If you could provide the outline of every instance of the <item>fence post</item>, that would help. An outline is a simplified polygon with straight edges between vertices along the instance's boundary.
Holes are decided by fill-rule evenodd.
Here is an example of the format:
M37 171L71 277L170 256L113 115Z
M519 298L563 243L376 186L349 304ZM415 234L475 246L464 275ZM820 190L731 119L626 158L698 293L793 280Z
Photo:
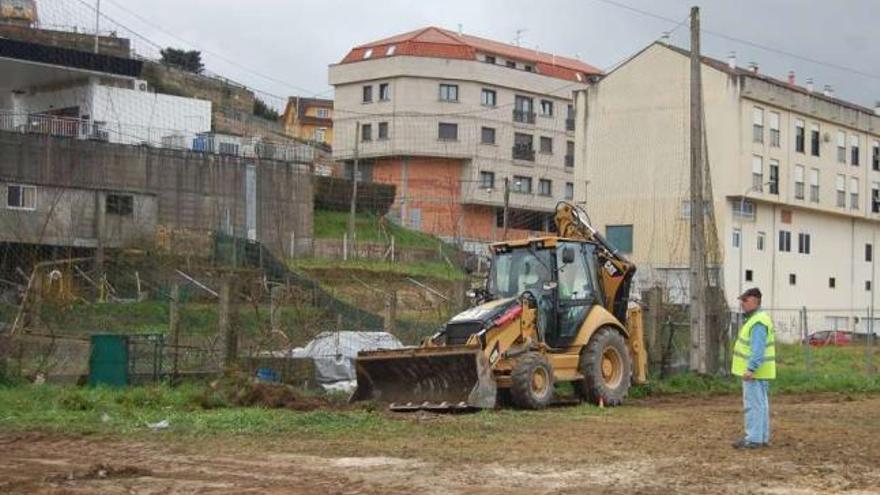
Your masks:
M808 316L806 307L804 306L800 311L800 317L802 340L804 348L804 363L806 372L809 374L811 370L811 352L809 340Z
M391 291L386 295L384 318L384 331L389 333L394 334L396 329L397 301L397 295L396 291Z
M227 368L234 366L237 356L237 337L230 320L231 312L231 306L230 302L231 294L231 281L230 276L226 275L221 278L221 284L219 294L219 300L218 329L220 338L223 344L224 358L224 366Z
M865 330L866 334L865 341L865 372L868 376L874 372L873 361L874 328L872 315L870 307L867 307Z
M647 339L647 352L649 359L649 370L657 366L660 360L660 347L657 342L661 330L662 320L662 305L663 295L662 288L655 287L647 290L646 296L647 310L647 323L646 327Z
M274 286L270 291L270 327L272 332L281 331L282 326L281 323L281 308L285 292L285 288L281 286Z
M172 338L172 345L174 349L172 371L172 383L177 382L179 370L179 316L180 287L178 283L174 282L171 286L170 293L169 320L169 333Z

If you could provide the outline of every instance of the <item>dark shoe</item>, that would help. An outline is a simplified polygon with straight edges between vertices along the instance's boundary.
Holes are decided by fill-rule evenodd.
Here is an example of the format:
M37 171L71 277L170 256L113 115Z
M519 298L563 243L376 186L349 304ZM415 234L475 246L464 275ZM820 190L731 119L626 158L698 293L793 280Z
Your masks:
M765 444L757 443L748 441L744 439L733 442L732 447L736 449L759 449L765 446Z

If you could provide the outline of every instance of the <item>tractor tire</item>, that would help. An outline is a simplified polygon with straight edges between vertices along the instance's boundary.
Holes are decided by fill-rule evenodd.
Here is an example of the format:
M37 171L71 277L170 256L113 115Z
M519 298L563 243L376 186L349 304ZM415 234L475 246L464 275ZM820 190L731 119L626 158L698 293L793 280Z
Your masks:
M542 409L548 406L552 400L554 393L554 380L553 369L549 362L542 354L535 352L528 352L518 358L511 374L510 398L515 406L525 409Z
M612 327L602 327L595 332L588 343L581 351L579 367L581 373L585 378L577 383L576 388L581 398L596 405L613 406L621 405L626 397L631 383L632 369L631 358L623 335L616 329Z

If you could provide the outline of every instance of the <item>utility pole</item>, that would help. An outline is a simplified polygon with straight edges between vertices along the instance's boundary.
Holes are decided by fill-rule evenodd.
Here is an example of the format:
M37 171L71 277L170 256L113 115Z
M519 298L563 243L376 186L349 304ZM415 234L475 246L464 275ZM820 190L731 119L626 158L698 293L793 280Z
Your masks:
M690 146L691 150L690 177L690 199L691 203L689 276L690 308L689 306L691 347L690 352L690 370L704 374L709 371L707 346L706 289L707 284L706 263L704 203L703 193L704 179L702 86L701 79L700 31L699 6L691 9L690 23L691 27L690 81Z
M100 0L96 0L96 6L95 10L96 10L95 26L94 47L94 53L97 54L99 53L99 41L100 19Z
M503 236L502 240L506 241L508 236L509 214L509 207L510 191L509 178L505 176L504 181L504 197L503 220Z
M349 251L352 252L351 248L355 242L355 230L356 208L358 188L359 158L360 121L357 121L355 126L354 147L354 157L352 173L352 193L350 203L350 215L348 223L347 236L347 242L349 246Z

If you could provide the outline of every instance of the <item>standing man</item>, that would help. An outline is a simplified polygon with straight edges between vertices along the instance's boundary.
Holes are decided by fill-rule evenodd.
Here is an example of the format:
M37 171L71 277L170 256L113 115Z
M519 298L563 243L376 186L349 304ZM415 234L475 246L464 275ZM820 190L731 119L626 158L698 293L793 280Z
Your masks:
M769 315L761 309L761 291L757 288L751 288L744 292L739 298L745 321L739 333L734 346L732 361L732 374L742 378L745 431L745 437L733 444L734 448L752 449L766 447L769 441L770 422L768 393L770 380L776 379L775 335L773 322Z

